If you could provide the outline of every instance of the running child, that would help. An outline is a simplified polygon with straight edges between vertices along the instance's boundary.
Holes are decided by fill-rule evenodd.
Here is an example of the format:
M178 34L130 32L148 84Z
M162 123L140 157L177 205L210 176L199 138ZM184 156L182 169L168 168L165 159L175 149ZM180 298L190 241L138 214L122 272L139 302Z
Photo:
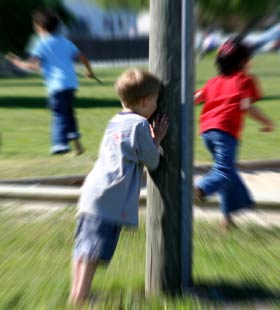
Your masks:
M241 209L253 207L255 203L237 171L236 164L237 151L242 132L244 119L247 114L253 119L262 125L261 131L269 132L274 129L274 125L271 119L264 115L260 109L253 104L262 96L256 77L249 73L250 65L251 52L249 48L236 38L230 39L219 48L216 60L216 64L219 75L211 79L199 90L195 94L195 100L196 104L203 102L203 106L199 121L200 133L208 150L212 155L214 162L211 170L201 179L196 184L194 188L195 203L199 205L205 202L206 197L216 192L220 195L220 205L223 216L223 224L226 229L231 228L234 224L232 217L232 213Z

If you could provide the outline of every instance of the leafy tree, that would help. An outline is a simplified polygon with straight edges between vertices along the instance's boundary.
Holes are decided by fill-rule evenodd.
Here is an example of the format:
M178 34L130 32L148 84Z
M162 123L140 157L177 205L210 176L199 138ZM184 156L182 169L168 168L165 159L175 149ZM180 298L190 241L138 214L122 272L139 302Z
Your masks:
M280 0L226 0L228 1L220 0L197 0L197 10L199 18L199 22L205 25L221 25L230 30L235 30L244 31L273 12L275 12L275 8L280 6Z
M149 0L95 0L95 4L96 3L102 6L107 9L127 9L137 11L144 9L149 7Z
M49 7L53 9L60 15L62 19L69 20L70 16L64 7L61 0L1 0L0 13L0 52L12 51L18 53L22 51L29 37L33 30L32 25L31 14L33 10L39 7Z
M100 5L101 6L105 9L109 10L116 10L111 15L111 17L109 13L107 16L107 20L111 34L114 38L115 32L116 34L115 29L116 26L114 22L114 15L119 14L120 19L121 21L124 16L125 13L128 21L131 15L131 12L137 12L143 9L148 9L149 7L149 0L95 0L90 0L93 2ZM121 10L126 10L125 12Z
M198 24L205 27L212 25L221 26L228 30L234 30L245 31L252 26L253 26L258 22L272 13L275 13L275 8L280 6L280 0L196 0L196 11L198 18ZM142 9L149 9L149 0L91 0L107 9L126 9L138 11Z

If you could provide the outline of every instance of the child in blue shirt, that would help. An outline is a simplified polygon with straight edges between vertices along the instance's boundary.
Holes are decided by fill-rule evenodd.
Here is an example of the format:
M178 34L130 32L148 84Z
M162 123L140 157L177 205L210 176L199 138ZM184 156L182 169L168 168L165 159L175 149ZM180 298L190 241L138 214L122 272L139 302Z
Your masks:
M27 60L22 60L15 56L9 54L8 58L13 64L23 69L27 70L38 71L41 67L49 97L49 106L52 112L53 117L52 122L52 141L51 154L60 154L70 152L68 141L73 140L77 155L82 154L84 150L80 141L80 135L72 104L75 92L78 87L78 82L74 66L74 61L77 60L84 64L88 77L95 77L88 60L79 50L74 44L62 35L57 32L60 25L60 21L57 15L53 12L47 9L37 9L33 15L33 23L35 32L38 34L40 39L32 50L31 55Z
M111 119L106 129L100 148L99 156L92 170L87 177L83 186L79 204L77 229L75 238L72 287L69 299L70 303L78 304L84 302L88 295L97 266L102 261L107 263L111 260L117 244L122 226L138 226L138 213L141 179L144 165L150 170L156 169L159 162L159 146L168 129L168 117L157 118L153 127L149 124L148 120L156 110L158 94L161 84L159 80L150 73L136 69L130 69L122 74L116 82L116 88L123 107L122 111Z

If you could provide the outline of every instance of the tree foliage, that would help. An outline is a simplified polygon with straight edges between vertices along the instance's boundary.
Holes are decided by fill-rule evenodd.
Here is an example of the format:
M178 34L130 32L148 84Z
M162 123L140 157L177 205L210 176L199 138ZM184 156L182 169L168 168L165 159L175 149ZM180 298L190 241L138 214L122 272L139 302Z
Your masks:
M65 20L69 20L70 16L64 7L61 0L1 0L0 13L0 52L12 51L18 53L23 50L29 37L33 30L32 25L31 14L33 10L39 7L49 7L55 10L59 14L61 18Z
M276 7L280 7L280 0L196 0L197 13L198 17L198 23L205 26L213 25L222 26L230 30L240 30L238 31L246 30L251 25L255 23L274 11ZM106 9L127 9L136 11L149 8L149 0L91 0L100 5ZM171 2L176 0L170 0Z
M240 28L236 30L241 30L247 27L251 24L259 20L268 14L272 13L274 9L280 6L280 0L213 0L197 0L197 4L198 14L201 20L206 23L222 24L230 27L234 24L233 28Z
M107 9L127 9L131 10L138 11L142 9L145 9L149 7L149 0L95 0L95 4L96 3Z

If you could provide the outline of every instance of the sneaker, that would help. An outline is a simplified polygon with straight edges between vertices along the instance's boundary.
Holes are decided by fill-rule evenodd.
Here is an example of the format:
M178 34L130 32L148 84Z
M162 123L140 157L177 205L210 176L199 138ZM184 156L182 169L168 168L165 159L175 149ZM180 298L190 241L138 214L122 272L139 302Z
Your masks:
M204 192L198 187L194 186L193 188L194 200L194 204L197 206L203 206L206 202L206 198Z
M70 152L70 149L64 149L66 150L61 150L55 151L50 153L50 155L62 155L66 154Z

